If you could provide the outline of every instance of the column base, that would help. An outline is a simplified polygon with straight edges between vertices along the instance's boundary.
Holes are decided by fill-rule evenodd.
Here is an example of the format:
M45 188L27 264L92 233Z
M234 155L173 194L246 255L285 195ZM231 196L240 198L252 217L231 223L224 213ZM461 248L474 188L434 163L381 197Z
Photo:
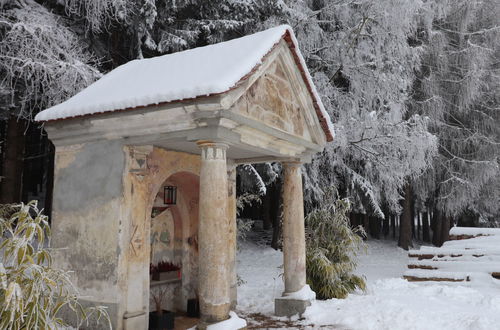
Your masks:
M300 316L304 313L307 307L310 306L312 301L315 300L316 296L315 292L310 289L309 285L305 285L302 289L296 292L288 293L284 293L283 296L275 299L275 316L283 316L290 317L297 314Z
M238 317L237 314L231 311L229 314L229 318L226 320L214 323L207 323L202 321L195 327L188 330L202 330L211 329L215 330L220 329L247 330L247 323L245 320Z
M283 316L290 317L294 315L302 315L305 311L307 307L311 305L311 300L302 300L282 298L275 298L275 316Z

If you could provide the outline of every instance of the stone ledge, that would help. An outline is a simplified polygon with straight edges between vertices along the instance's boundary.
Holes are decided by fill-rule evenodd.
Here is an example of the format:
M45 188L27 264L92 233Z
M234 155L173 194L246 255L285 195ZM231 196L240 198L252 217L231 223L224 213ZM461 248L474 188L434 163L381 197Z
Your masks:
M283 316L290 317L297 314L302 315L305 311L307 307L311 305L311 300L306 300L292 299L285 297L275 298L275 316Z

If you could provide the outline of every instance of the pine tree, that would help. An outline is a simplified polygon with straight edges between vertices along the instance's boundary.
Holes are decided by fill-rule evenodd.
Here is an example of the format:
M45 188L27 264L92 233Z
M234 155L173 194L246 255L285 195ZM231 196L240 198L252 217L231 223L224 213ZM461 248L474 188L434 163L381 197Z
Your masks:
M464 213L473 212L477 220L487 222L496 217L500 212L500 187L498 178L500 174L499 157L500 130L499 101L500 80L498 79L500 40L500 28L498 21L500 10L497 1L457 1L452 3L430 2L426 15L422 17L421 38L425 48L425 56L418 74L417 88L413 98L413 104L422 115L430 117L430 131L438 137L439 153L428 173L420 179L421 192L431 200L430 204L434 207L435 231L440 233L434 241L438 244L442 243L449 230L450 216L457 221Z

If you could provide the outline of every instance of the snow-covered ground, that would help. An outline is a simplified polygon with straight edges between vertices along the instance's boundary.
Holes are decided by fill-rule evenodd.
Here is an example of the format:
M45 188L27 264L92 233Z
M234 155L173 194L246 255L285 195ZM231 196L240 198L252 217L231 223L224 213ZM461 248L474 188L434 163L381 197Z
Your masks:
M371 240L368 244L368 254L360 258L357 272L366 276L368 287L367 292L351 294L347 299L335 299L324 301L316 301L307 310L303 320L297 320L298 327L312 329L327 325L321 329L392 329L453 330L500 329L500 281L493 279L480 286L476 283L449 284L434 282L408 282L400 277L406 269L408 260L406 251L396 247L395 241ZM245 314L256 313L272 315L274 306L274 297L279 296L283 290L282 271L282 253L264 245L260 245L250 240L242 243L238 256L238 275L246 282L238 288L238 311Z

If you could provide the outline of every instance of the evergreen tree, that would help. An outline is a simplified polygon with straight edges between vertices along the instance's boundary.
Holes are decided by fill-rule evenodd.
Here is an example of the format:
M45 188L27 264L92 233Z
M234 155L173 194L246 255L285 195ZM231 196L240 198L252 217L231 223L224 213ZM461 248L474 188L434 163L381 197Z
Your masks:
M441 236L448 234L451 216L456 221L471 211L476 221L489 222L500 213L499 157L500 153L500 118L499 114L500 88L499 70L500 28L498 21L500 9L496 0L479 1L431 2L425 15L421 15L422 25L420 36L425 48L425 56L419 71L416 91L413 97L413 103L418 112L431 118L429 130L438 137L439 153L428 173L420 178L421 194L427 195L434 207L435 231L439 231ZM443 237L437 237L434 242L440 245L444 241Z

